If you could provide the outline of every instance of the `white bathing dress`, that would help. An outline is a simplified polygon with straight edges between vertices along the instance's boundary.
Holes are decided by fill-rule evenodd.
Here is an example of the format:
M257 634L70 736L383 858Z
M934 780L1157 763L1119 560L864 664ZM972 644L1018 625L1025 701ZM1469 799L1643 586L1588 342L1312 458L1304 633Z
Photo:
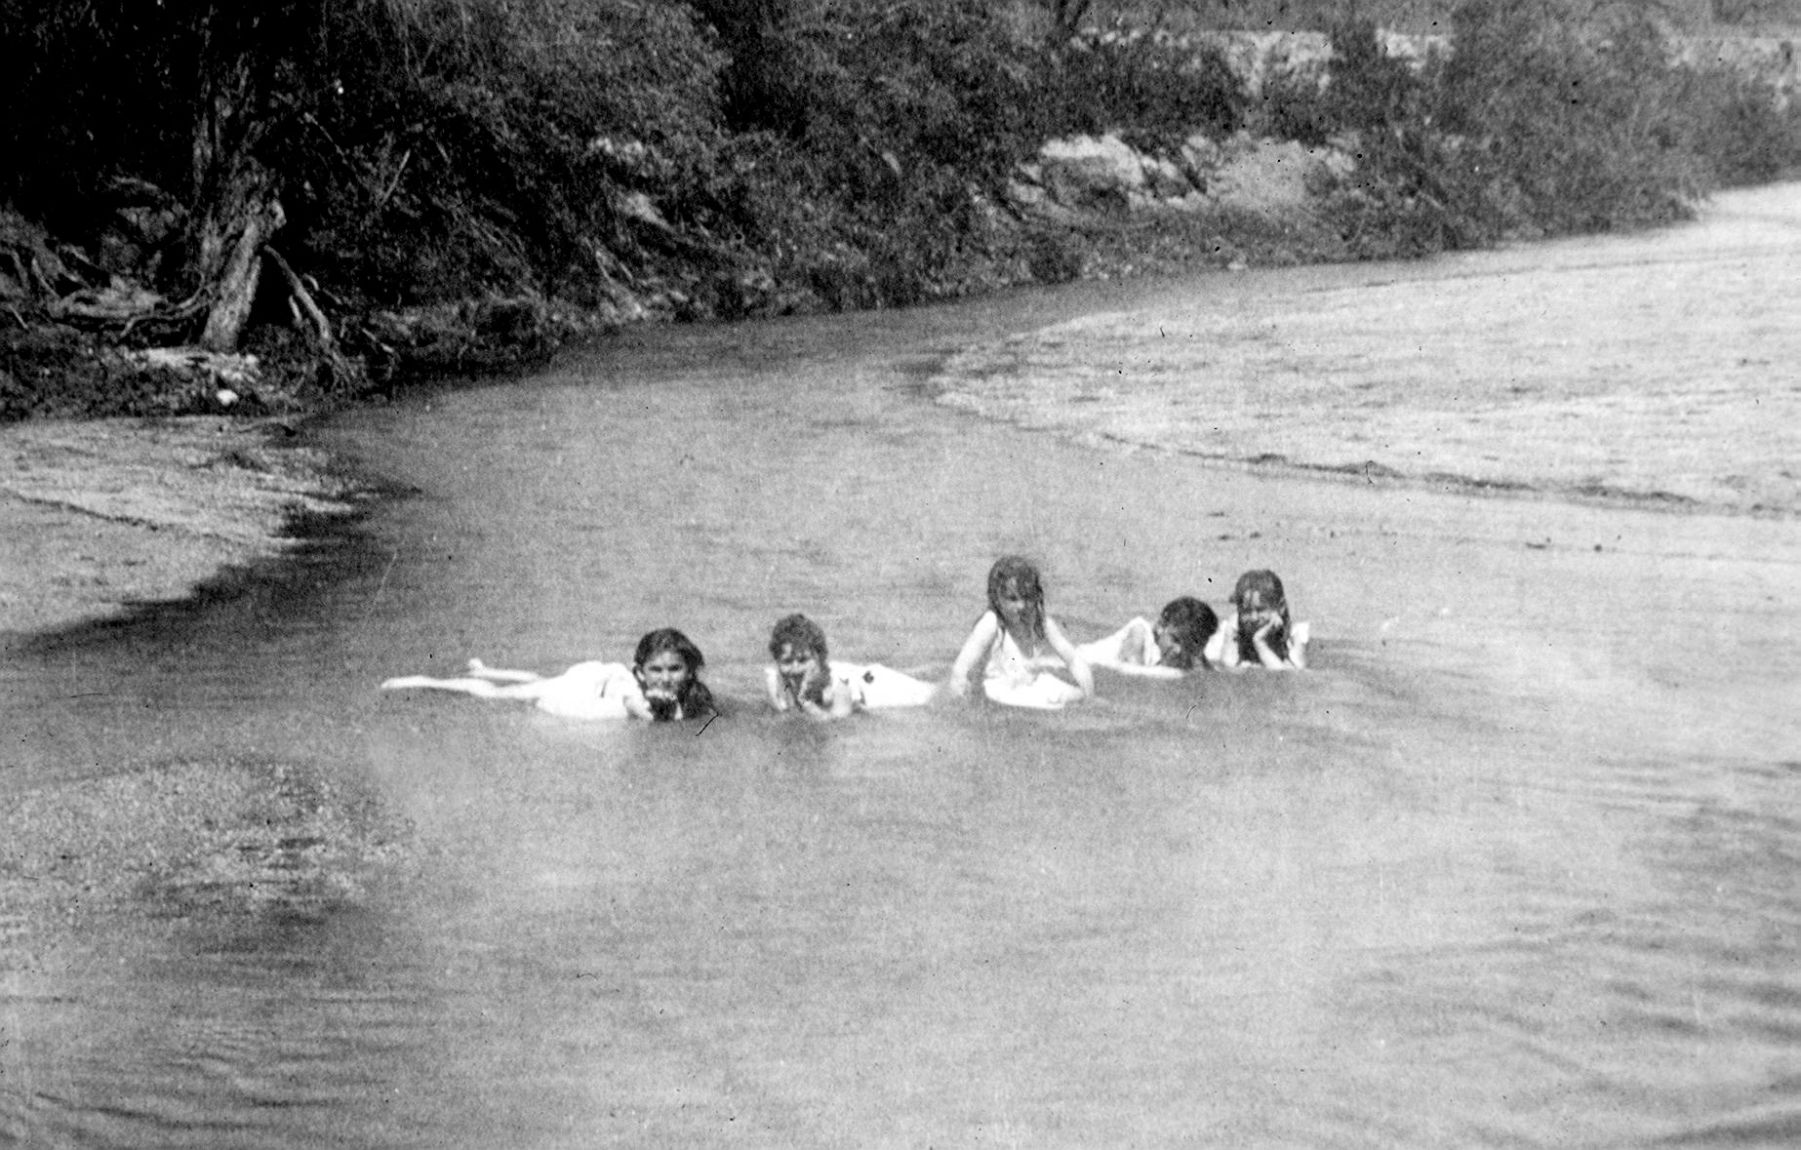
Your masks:
M931 702L938 692L937 685L913 677L880 664L859 664L832 660L828 662L835 690L848 691L855 707L861 709L877 709L921 706Z
M381 685L383 689L431 689L453 691L481 698L530 702L546 713L573 719L624 719L630 717L626 704L628 698L643 698L641 689L630 667L622 663L593 661L574 664L558 676L520 680L486 678L478 674L454 678L411 676L389 679Z
M594 661L573 665L561 675L530 685L539 689L534 698L538 709L562 717L580 719L622 719L630 717L625 705L628 697L642 698L642 690L630 668L625 664Z
M997 637L990 649L982 689L989 700L1002 705L1035 709L1059 709L1084 697L1081 688L1042 668L1043 660L1026 656L1003 626L998 629Z

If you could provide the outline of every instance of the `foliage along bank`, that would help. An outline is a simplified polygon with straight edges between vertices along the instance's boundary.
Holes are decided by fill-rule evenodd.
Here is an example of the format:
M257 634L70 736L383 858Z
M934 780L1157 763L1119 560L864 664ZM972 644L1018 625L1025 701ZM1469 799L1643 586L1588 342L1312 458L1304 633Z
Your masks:
M1255 95L1214 45L1125 29L1072 29L1072 4L966 0L274 0L268 3L0 0L0 130L9 154L33 159L0 174L0 418L306 405L376 392L413 373L491 370L549 350L570 335L645 318L708 319L900 305L1125 266L1219 260L1221 251L1287 261L1421 254L1527 236L1645 225L1681 217L1712 185L1772 177L1801 157L1801 133L1764 84L1733 71L1677 65L1662 29L1631 7L1581 21L1552 0L1467 0L1452 16L1448 51L1419 62L1394 57L1368 22L1334 27L1330 60L1265 77ZM1220 142L1245 133L1336 148L1352 162L1319 169L1304 232L1244 212L1045 212L1019 200L1017 175L1054 139L1113 131L1142 153L1174 162L1198 135Z

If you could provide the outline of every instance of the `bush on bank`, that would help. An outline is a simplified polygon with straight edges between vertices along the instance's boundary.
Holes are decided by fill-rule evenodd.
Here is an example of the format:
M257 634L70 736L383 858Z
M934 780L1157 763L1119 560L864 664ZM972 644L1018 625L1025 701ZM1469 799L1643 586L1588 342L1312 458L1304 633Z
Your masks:
M1267 114L1274 128L1310 142L1345 139L1359 162L1350 175L1323 179L1318 192L1353 253L1386 257L1486 245L1506 237L1532 237L1652 226L1687 217L1710 188L1771 180L1801 164L1801 109L1781 109L1769 84L1723 68L1704 70L1677 65L1663 32L1641 8L1605 8L1583 23L1549 0L1466 0L1451 16L1451 53L1432 57L1416 71L1383 53L1373 24L1346 21L1331 30L1333 54L1323 76L1284 75L1266 90Z
M413 0L274 0L270 3L0 0L0 146L31 161L0 170L0 301L9 311L0 340L0 420L46 412L177 411L196 401L147 388L122 350L185 343L265 355L265 401L304 403L369 392L403 372L491 370L603 322L653 315L704 318L895 305L1081 273L1085 251L1127 233L1028 217L1007 199L1008 178L1051 137L1110 130L1155 153L1199 130L1220 138L1242 129L1350 148L1358 165L1315 189L1347 252L1368 257L1489 244L1500 237L1638 226L1681 216L1708 187L1792 171L1801 149L1797 120L1746 78L1673 66L1657 26L1616 5L1596 23L1548 0L1468 0L1454 11L1451 52L1418 68L1387 56L1372 24L1340 21L1324 73L1275 76L1255 101L1216 51L1153 35L1068 33L1080 5L1034 0ZM1203 253L1229 243L1186 220L1157 241Z

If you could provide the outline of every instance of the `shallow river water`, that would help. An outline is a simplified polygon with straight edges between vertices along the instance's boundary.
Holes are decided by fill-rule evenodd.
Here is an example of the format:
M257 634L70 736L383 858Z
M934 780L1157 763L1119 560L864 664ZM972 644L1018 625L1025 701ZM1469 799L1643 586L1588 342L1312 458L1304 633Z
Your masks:
M1469 317L1535 297L1599 309L1610 348L1654 365L1695 332L1655 310L1631 340L1593 269L1615 267L1621 284L1717 269L1723 292L1784 233L1801 237L1801 191L1734 200L1679 234L1546 246L1423 264L1265 273L1013 296L954 308L625 335L524 380L446 391L332 421L318 436L409 491L307 567L226 600L34 649L3 717L32 731L13 776L44 787L98 772L190 761L297 761L373 789L409 822L410 866L329 914L192 932L94 928L55 969L9 968L0 1005L0 1140L35 1146L1508 1146L1789 1145L1801 1140L1801 746L1796 737L1801 526L1774 476L1751 515L1728 498L1675 512L1598 487L1517 464L1510 496L1437 458L1417 482L1224 463L1203 445L1111 428L995 411L1040 431L970 413L1031 370L1029 357L970 352L1043 330L1131 332L1131 317L1220 310L1268 333L1318 300L1373 299L1408 284L1408 339L1428 340L1433 299L1444 299L1435 361L1475 391L1505 375L1504 338L1463 340ZM1051 714L947 704L818 727L772 718L757 703L768 626L794 609L822 621L838 655L941 675L982 608L986 567L1014 550L1042 562L1051 612L1082 639L1189 592L1222 604L1239 570L1273 566L1317 637L1311 672L1148 683L1100 675L1098 701ZM457 696L376 691L389 674L455 672L468 657L551 672L583 658L625 659L640 633L664 624L694 636L728 713L706 727L579 723ZM1783 404L1796 403L1790 328L1732 332ZM1796 447L1795 430L1716 418L1695 425L1736 468L1735 438ZM1273 455L1335 467L1297 406ZM1366 329L1325 325L1371 373L1359 396L1391 381ZM1405 420L1407 392L1390 389L1376 406L1372 419ZM1130 350L1105 360L1113 416Z

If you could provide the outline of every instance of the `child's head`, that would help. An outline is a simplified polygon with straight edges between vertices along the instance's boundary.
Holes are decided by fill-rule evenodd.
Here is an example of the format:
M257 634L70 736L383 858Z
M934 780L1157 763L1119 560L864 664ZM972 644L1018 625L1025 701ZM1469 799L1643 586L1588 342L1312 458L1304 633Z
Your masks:
M995 562L988 575L987 594L990 608L1008 629L1022 631L1035 638L1042 638L1045 609L1043 588L1039 572L1034 564L1021 556L1005 556Z
M1253 570L1242 574L1235 586L1232 599L1239 618L1237 633L1240 658L1253 662L1257 657L1253 640L1257 632L1274 619L1276 625L1270 628L1267 638L1271 648L1278 656L1286 658L1288 650L1289 611L1281 581L1271 570Z
M828 658L825 634L822 628L802 614L792 614L778 621L772 630L768 649L776 664L778 673L797 698L805 694L821 702L827 679Z
M1259 569L1245 572L1237 581L1232 597L1233 604L1242 619L1261 619L1271 615L1279 617L1285 626L1288 622L1288 608L1282 583L1272 571Z
M1164 607L1154 628L1154 636L1164 665L1187 671L1198 664L1205 664L1205 647L1219 625L1219 618L1208 604L1195 598L1184 596L1173 600Z
M822 628L804 615L798 613L784 617L775 624L770 637L769 650L772 657L779 661L784 658L784 648L796 654L811 653L823 663L827 657L826 638Z
M634 670L655 718L662 720L682 717L686 704L700 690L699 673L704 665L704 658L698 647L680 631L672 628L663 628L646 633L638 644L634 658Z

